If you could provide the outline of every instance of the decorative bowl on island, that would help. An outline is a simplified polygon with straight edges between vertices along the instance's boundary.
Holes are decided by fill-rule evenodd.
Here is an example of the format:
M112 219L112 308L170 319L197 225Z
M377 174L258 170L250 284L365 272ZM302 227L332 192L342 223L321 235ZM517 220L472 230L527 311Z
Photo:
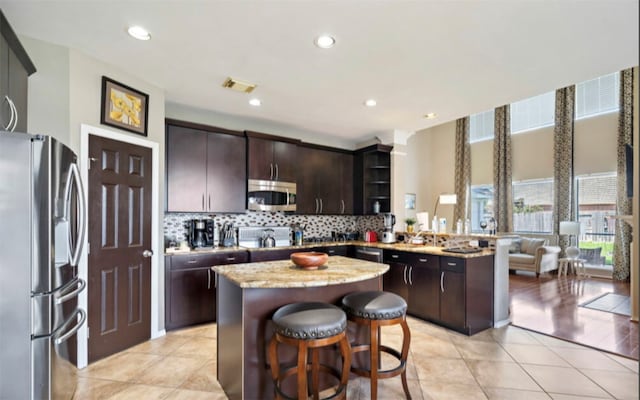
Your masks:
M328 259L328 254L320 252L297 252L290 255L291 261L297 266L304 269L316 269L324 264Z

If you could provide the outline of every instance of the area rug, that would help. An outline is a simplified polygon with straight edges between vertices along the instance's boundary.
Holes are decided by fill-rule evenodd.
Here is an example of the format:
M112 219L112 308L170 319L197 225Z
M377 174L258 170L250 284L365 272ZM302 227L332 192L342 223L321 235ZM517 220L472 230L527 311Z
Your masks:
M587 301L578 306L587 308L629 316L631 315L630 297L613 293L606 293Z

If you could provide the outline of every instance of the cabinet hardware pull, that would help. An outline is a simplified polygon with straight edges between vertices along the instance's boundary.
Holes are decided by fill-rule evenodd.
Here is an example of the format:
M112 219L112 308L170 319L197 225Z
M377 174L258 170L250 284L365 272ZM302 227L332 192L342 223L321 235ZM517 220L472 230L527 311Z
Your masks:
M452 266L456 266L456 263L454 263L448 262L447 265Z
M322 213L323 207L323 205L322 198L319 199L320 205L320 213Z
M441 292L444 293L444 281L443 283L444 277L444 271L441 272L440 284Z
M214 272L214 287L217 288L218 281L218 277L217 273Z
M203 192L202 197L202 210L205 210L205 196Z
M370 251L358 250L355 252L362 254L375 256L379 256L379 253Z
M235 261L236 258L234 257L227 257L227 261Z
M413 285L412 280L412 274L413 266L409 266L409 275L408 273L409 279L409 284L412 285Z
M328 250L328 253L333 254L335 253L335 250Z
M399 256L395 254L392 254L391 257L395 259L397 259Z
M273 180L273 163L270 163L270 180Z
M11 126L13 125L14 121L14 107L12 106L12 102L8 95L5 95L5 99L7 102L9 106L11 114L9 123L4 127L4 130L8 131L12 131Z
M420 258L419 261L422 262L427 262L427 259L425 258Z
M407 265L404 265L403 275L403 279L406 286L407 283Z
M344 200L341 200L341 214L344 214L345 213L345 209L346 209Z
M207 269L208 275L207 289L210 289L211 285L211 270L209 269Z
M195 259L193 259L186 262L189 264L193 264L197 263L197 260Z
M209 193L208 198L208 209L211 210L211 196Z
M319 205L318 198L315 198L316 207L315 209L315 213L318 214L319 210Z
M12 98L8 98L10 106L12 110L12 114L13 124L10 128L10 130L12 133L15 129L17 125L18 121L18 112L16 107L14 103L11 99ZM13 117L15 114L15 119L13 119Z
M275 165L275 179L273 180L278 180L279 178L279 170L277 162Z

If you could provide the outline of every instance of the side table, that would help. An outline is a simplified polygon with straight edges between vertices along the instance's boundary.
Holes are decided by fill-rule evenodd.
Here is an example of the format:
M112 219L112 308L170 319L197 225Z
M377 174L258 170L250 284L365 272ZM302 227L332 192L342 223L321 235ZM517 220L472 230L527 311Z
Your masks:
M562 258L558 260L558 275L564 274L566 276L568 271L569 273L575 272L578 277L585 277L586 275L585 264L586 260L577 258Z

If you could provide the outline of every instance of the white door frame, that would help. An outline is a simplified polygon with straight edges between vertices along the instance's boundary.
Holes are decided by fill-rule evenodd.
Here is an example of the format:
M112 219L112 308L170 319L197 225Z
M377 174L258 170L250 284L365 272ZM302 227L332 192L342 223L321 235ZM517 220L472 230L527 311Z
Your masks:
M81 130L79 160L81 176L84 183L84 193L85 201L88 205L88 180L89 146L89 135L99 136L144 147L150 148L152 152L152 199L151 238L151 249L153 253L151 260L151 330L150 335L152 339L166 334L164 328L159 326L160 285L159 260L162 249L158 242L159 214L159 144L149 140L81 123ZM78 331L77 339L78 344L77 368L85 368L88 364L88 334L86 323ZM88 243L87 235L85 235L85 241L78 269L79 277L88 281L87 247ZM88 290L80 294L79 306L88 311ZM98 328L94 327L96 333Z

